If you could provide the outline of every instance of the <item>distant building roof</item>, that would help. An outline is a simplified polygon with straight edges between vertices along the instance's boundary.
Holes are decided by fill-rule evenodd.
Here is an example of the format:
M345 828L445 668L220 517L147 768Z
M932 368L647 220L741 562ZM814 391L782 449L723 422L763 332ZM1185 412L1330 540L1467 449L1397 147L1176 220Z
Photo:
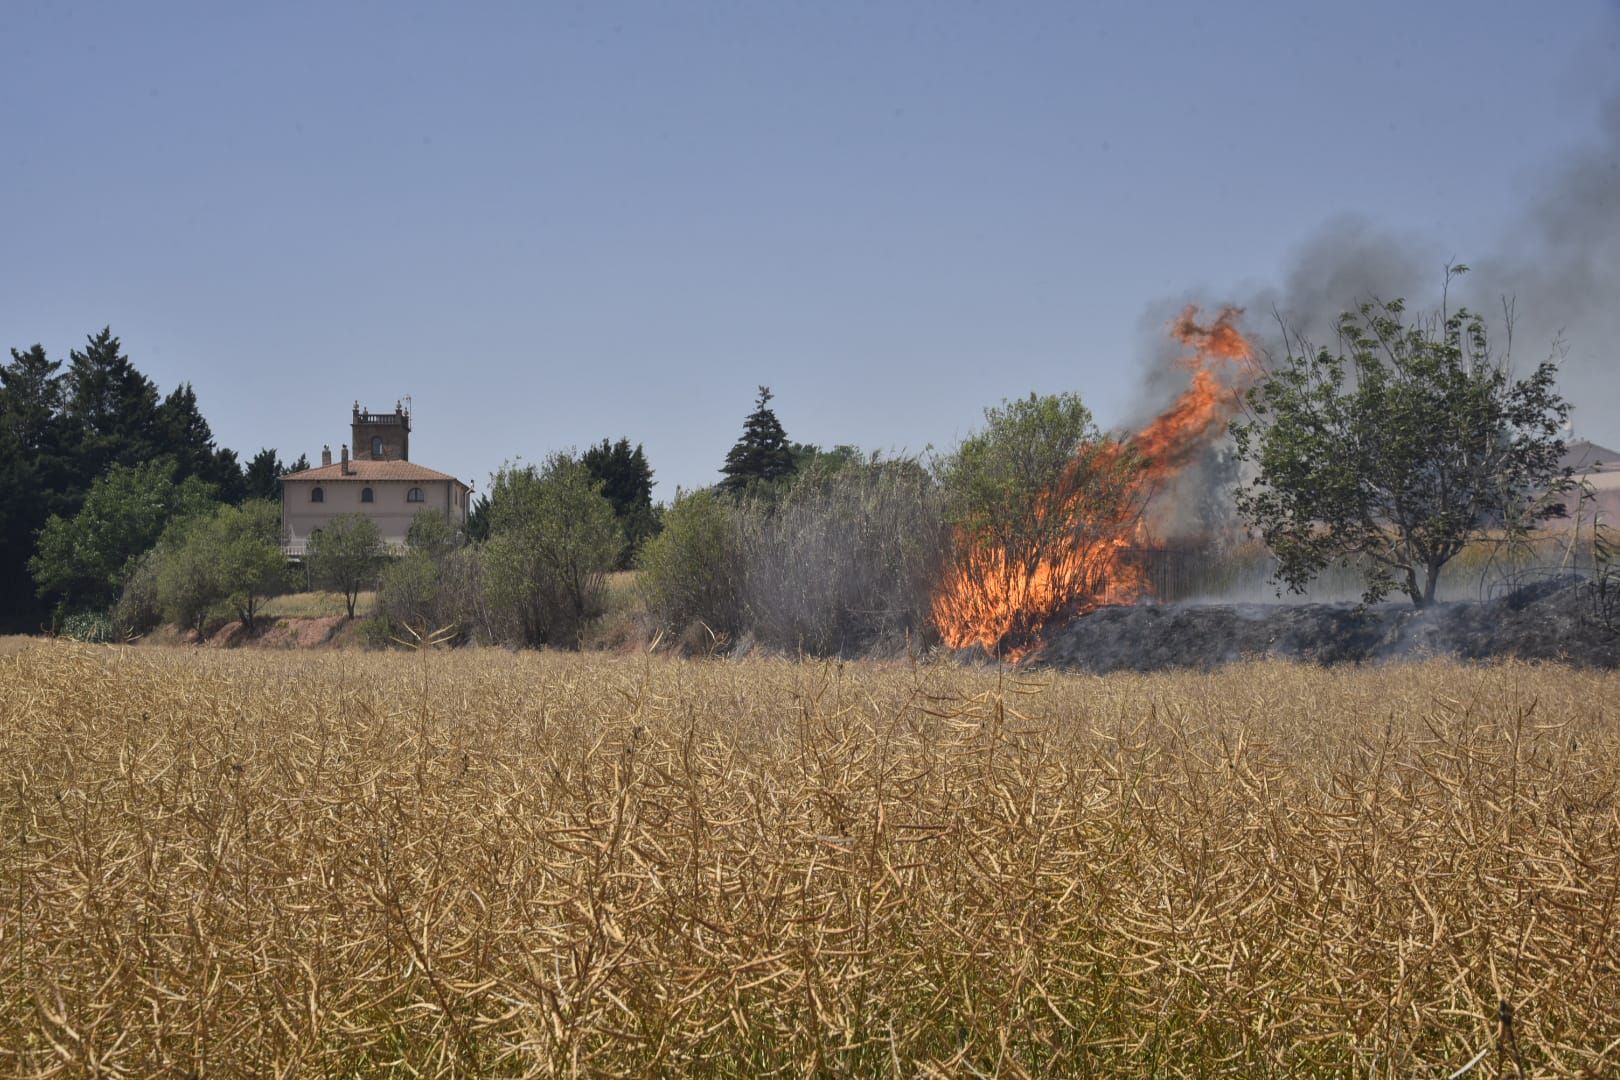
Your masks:
M1587 440L1572 440L1566 444L1566 452L1560 463L1560 467L1570 468L1574 474L1579 475L1595 471L1607 471L1620 469L1620 452L1608 448Z
M341 461L284 475L281 480L330 482L345 481L450 481L467 486L455 477L408 461L355 459L348 463L349 473L345 475Z

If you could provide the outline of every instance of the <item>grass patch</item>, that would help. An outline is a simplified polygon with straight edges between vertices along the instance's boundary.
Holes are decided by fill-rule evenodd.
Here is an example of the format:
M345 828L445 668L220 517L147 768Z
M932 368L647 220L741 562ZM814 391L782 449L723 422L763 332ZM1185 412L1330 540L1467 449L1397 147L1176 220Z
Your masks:
M344 594L333 592L312 591L286 594L270 598L262 605L261 612L267 618L318 618L347 615L347 609ZM357 617L362 617L373 609L376 593L368 591L358 594L355 611Z

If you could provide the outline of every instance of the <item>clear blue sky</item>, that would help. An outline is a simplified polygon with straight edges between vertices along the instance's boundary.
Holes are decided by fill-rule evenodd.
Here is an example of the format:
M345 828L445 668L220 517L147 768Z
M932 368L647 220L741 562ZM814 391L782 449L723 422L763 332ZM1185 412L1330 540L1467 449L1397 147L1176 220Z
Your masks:
M220 442L244 454L274 445L286 460L344 440L352 400L384 409L408 392L416 402L413 459L478 482L504 460L624 435L646 444L662 496L711 481L763 382L793 439L888 448L946 447L975 425L985 404L1031 391L1079 390L1105 424L1124 422L1141 374L1147 311L1188 292L1242 297L1278 280L1320 223L1348 211L1460 258L1499 242L1549 163L1597 137L1603 105L1620 86L1620 10L1615 3L989 3L41 4L9 0L0 9L0 346L43 344L58 358L107 323L164 391L190 380Z

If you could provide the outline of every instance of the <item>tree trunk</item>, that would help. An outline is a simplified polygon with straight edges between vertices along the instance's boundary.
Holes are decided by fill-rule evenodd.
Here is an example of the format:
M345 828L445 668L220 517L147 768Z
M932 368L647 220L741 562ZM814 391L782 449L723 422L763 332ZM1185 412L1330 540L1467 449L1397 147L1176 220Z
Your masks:
M1405 569L1406 577L1406 590L1415 607L1421 609L1427 604L1425 591L1420 589L1415 569L1409 566Z
M1436 597L1438 580L1443 563L1437 563L1431 561L1426 568L1426 578L1424 592L1424 602L1421 606L1425 607L1433 604Z

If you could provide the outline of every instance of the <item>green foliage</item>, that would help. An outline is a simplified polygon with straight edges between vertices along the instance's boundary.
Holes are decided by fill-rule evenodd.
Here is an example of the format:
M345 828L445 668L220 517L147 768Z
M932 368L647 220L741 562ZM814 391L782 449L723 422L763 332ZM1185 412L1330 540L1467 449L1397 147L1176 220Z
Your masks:
M795 460L784 429L769 403L773 395L768 387L760 386L754 411L746 418L743 433L728 453L721 471L725 476L718 487L729 494L741 494L759 486L775 484L794 473Z
M1569 474L1558 466L1565 447L1558 435L1570 409L1555 390L1556 365L1544 361L1522 380L1513 378L1505 358L1492 356L1483 320L1465 310L1410 321L1400 300L1363 306L1340 320L1341 353L1305 350L1291 355L1249 393L1254 420L1233 426L1239 451L1258 470L1254 480L1238 492L1238 510L1260 533L1278 559L1277 581L1298 592L1330 564L1366 566L1365 600L1373 603L1399 587L1419 608L1433 602L1442 568L1471 541L1487 534L1521 539L1535 523L1559 513Z
M1010 550L1044 550L1051 536L1060 536L1069 523L1046 516L1052 493L1064 487L1079 461L1089 475L1101 472L1101 459L1118 454L1093 423L1092 415L1076 394L1038 396L1032 392L1028 397L985 409L985 426L965 439L954 453L939 462L939 474L946 491L951 522L973 534L991 534ZM1116 479L1105 472L1099 479Z
M244 471L244 485L245 497L279 502L281 498L281 488L280 477L287 472L274 448L264 448L250 459Z
M655 622L664 631L679 634L696 625L707 626L712 634L731 636L739 629L741 576L734 516L738 512L729 501L720 499L711 488L677 495L674 505L665 512L663 530L645 544L638 558L640 572L636 583Z
M377 599L378 618L389 630L390 639L403 639L412 635L423 638L446 632L451 640L467 639L486 623L482 609L479 551L464 545L462 538L441 510L425 510L416 515L407 533L405 555L390 562L383 571Z
M58 529L51 534L58 545L48 552L40 546L50 518L71 521L80 511L95 483L108 477L110 469L146 467L167 459L173 482L207 485L218 499L237 502L247 494L235 452L217 447L190 385L182 385L160 402L157 386L134 366L108 327L72 354L66 373L38 344L26 351L11 350L11 362L0 368L0 610L0 614L33 614L47 600L76 605L108 603L118 592L120 566L109 572L91 565L108 554L104 543L77 552L58 543L70 535ZM137 552L156 538L141 530L128 538L126 556ZM31 573L35 564L46 572L42 580Z
M286 590L288 582L287 565L283 554L279 506L263 501L252 501L237 507L223 506L193 534L205 538L214 550L215 570L227 601L250 630L254 628L258 606L266 598Z
M593 479L601 485L601 493L611 504L626 542L615 568L628 570L643 543L658 530L659 521L652 504L653 473L640 443L632 448L627 438L621 438L616 444L606 440L586 450L579 458Z
M386 548L377 525L368 515L354 513L335 516L309 538L305 557L311 583L317 588L340 592L344 595L348 618L354 618L357 594L375 584Z
M119 595L136 558L154 545L172 519L206 512L213 503L213 489L194 476L177 485L173 479L174 466L164 459L134 467L117 465L92 485L79 512L71 518L50 517L39 537L37 554L29 560L29 567L41 596L56 596L65 607L106 609Z
M79 475L87 481L102 474L111 464L145 462L163 451L159 430L159 396L156 386L132 364L108 326L89 338L85 349L72 351L66 379L65 423L79 459Z
M208 516L181 520L166 533L158 546L157 593L164 615L183 626L202 632L209 617L222 609L233 613L250 630L254 629L257 613L264 600L285 591L288 583L287 564L282 552L279 507L257 499L238 506L220 505Z
M191 518L178 521L165 533L154 553L157 604L163 618L201 635L205 630L208 619L225 600L226 592L219 578L211 547L203 533L203 519Z
M603 609L605 577L616 563L624 541L612 508L583 464L572 455L556 454L542 468L506 466L492 480L489 515L491 536L482 553L482 588L498 637L530 645L577 645L585 624Z
M77 487L76 465L68 451L59 419L64 397L61 362L50 360L40 345L25 351L11 350L11 362L0 367L0 609L5 613L43 614L43 605L38 605L34 583L28 571L28 561L36 550L36 536L52 513L71 517L83 493Z
M110 615L115 626L126 636L143 634L157 627L162 621L164 612L159 587L165 552L161 538L158 545L138 558Z
M467 538L474 543L482 543L488 540L490 535L489 498L481 494L472 499L465 527Z
M121 640L114 622L103 614L91 612L80 612L65 616L59 625L58 631L61 636L82 642L93 644L109 644Z
M423 553L435 561L441 561L460 546L462 539L443 511L435 508L418 512L413 518L406 535L406 545L410 551Z
M836 472L846 467L867 464L867 456L859 447L848 444L839 444L827 450L816 444L795 442L789 447L794 464L794 475L803 474L815 467L825 473Z

